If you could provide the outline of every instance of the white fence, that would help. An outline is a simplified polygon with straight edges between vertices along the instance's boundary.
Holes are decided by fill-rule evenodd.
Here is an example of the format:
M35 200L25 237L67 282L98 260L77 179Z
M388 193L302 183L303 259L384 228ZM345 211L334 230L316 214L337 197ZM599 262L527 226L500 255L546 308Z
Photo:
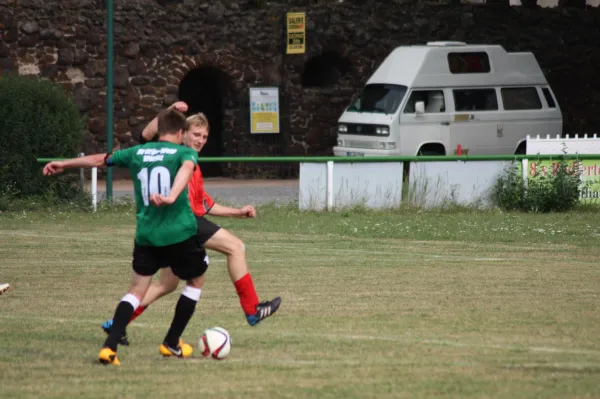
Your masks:
M561 154L565 153L572 154L600 154L600 138L595 134L591 135L585 134L580 136L576 135L572 137L566 137L564 138L558 135L554 137L548 135L544 137L538 136L535 137L527 136L527 154Z
M401 203L402 195L403 163L399 162L377 163L336 163L331 160L326 163L301 163L300 168L299 195L299 209L304 210L318 210L340 208L357 205L363 205L369 208L392 208Z
M484 208L491 206L490 193L499 176L514 161L470 161L466 157L464 161L431 161L411 162L409 167L408 186L403 194L402 185L404 178L403 162L355 162L302 163L300 167L299 208L303 210L328 210L360 205L375 209L399 207L403 204L411 204L429 208L454 204ZM527 155L545 155L576 154L600 154L600 139L595 134L563 138L559 137L527 137ZM579 161L582 181L600 184L600 156L598 160ZM528 159L522 159L521 164L523 178L526 182L530 172L530 164ZM534 161L536 167L544 164ZM550 170L551 166L542 166ZM600 198L600 186L597 194Z
M403 194L404 170L404 162L337 162L333 161L315 163L305 162L300 163L299 208L303 210L328 210L361 205L372 209L395 208L408 203L428 208L442 206L450 203L469 206L490 207L489 192L504 169L510 165L512 161L470 161L466 157L464 161L431 161L411 162L407 188ZM596 134L563 138L559 136L553 137L527 137L527 155L571 154L600 154L600 139ZM598 160L579 162L583 180L596 182L600 177L600 156ZM93 210L97 209L98 198L97 169L93 168L91 172L91 186L90 191ZM529 160L525 158L522 162L523 179L528 179ZM600 198L600 186L597 193Z

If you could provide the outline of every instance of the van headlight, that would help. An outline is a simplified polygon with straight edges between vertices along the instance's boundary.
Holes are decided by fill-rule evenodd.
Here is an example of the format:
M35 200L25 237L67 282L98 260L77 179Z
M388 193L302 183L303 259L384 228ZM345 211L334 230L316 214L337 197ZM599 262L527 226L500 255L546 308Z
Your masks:
M344 140L340 139L337 140L337 145L341 147L345 146L344 145Z
M339 124L338 127L338 132L342 133L346 133L348 131L347 126L348 125L343 124Z
M376 127L376 129L375 131L377 135L389 135L389 127L385 126L380 126L382 127Z
M396 143L394 142L378 142L378 145L379 149L395 149L396 147Z

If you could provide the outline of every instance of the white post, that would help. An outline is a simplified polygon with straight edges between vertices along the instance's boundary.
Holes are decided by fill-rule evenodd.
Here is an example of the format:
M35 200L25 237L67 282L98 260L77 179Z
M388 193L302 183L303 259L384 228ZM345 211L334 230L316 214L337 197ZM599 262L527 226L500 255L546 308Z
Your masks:
M327 187L326 185L327 193L327 209L328 211L332 209L333 207L333 170L334 162L332 161L327 161Z
M93 167L91 170L91 186L92 206L94 212L95 212L97 208L97 167Z
M528 174L528 159L522 159L522 174L523 182L525 187L527 186Z
M528 159L522 159L522 170L523 188L523 192L522 194L524 198L527 194L526 194L528 179Z
M84 192L85 190L85 177L84 172L85 172L84 168L80 168L80 192ZM83 152L78 154L79 157L83 157L85 155Z

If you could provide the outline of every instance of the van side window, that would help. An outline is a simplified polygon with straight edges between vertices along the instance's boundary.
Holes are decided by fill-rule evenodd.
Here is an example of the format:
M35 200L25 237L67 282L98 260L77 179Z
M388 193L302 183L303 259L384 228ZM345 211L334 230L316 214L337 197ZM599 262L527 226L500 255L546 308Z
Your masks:
M453 89L453 94L455 105L455 110L459 112L470 111L483 111L498 110L498 103L495 89Z
M550 90L547 88L542 88L542 91L544 95L547 102L549 108L556 108L556 105L551 93L550 94Z
M523 110L540 109L543 107L537 91L536 87L521 87L519 88L502 88L501 91L502 99L505 110Z
M446 108L445 105L445 101L443 91L439 90L423 90L421 91L413 91L405 107L404 113L415 113L415 106L417 102L424 102L425 106L425 113L436 113L445 112Z

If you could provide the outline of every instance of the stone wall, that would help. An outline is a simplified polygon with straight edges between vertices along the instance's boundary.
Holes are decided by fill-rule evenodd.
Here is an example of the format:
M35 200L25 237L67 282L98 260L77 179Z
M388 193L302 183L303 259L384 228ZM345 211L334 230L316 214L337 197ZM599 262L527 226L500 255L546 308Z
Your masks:
M418 3L400 4L395 1L347 2L307 6L307 55L284 55L284 18L287 8L275 5L259 9L244 2L117 0L115 5L114 146L118 148L136 144L142 128L159 110L177 99L182 81L189 72L199 68L210 69L198 90L198 98L208 95L218 99L220 111L210 111L219 118L219 131L209 141L208 155L249 156L274 155L329 155L336 138L335 126L338 117L351 98L390 51L398 45L423 43L432 40L460 40L472 43L497 43L512 51L533 51L545 72L559 100L563 113L566 132L600 132L600 80L596 76L600 58L600 8L573 8L535 9L492 4L455 6ZM74 94L79 109L87 116L84 152L102 151L105 147L106 83L106 46L104 1L78 0L48 2L41 0L0 0L0 69L5 73L36 74L57 81ZM279 85L283 104L282 133L278 135L249 135L248 89L249 85ZM273 172L277 174L294 173L287 167L267 165L227 165L214 174L238 175ZM199 109L209 100L198 100ZM215 81L209 90L209 80Z

